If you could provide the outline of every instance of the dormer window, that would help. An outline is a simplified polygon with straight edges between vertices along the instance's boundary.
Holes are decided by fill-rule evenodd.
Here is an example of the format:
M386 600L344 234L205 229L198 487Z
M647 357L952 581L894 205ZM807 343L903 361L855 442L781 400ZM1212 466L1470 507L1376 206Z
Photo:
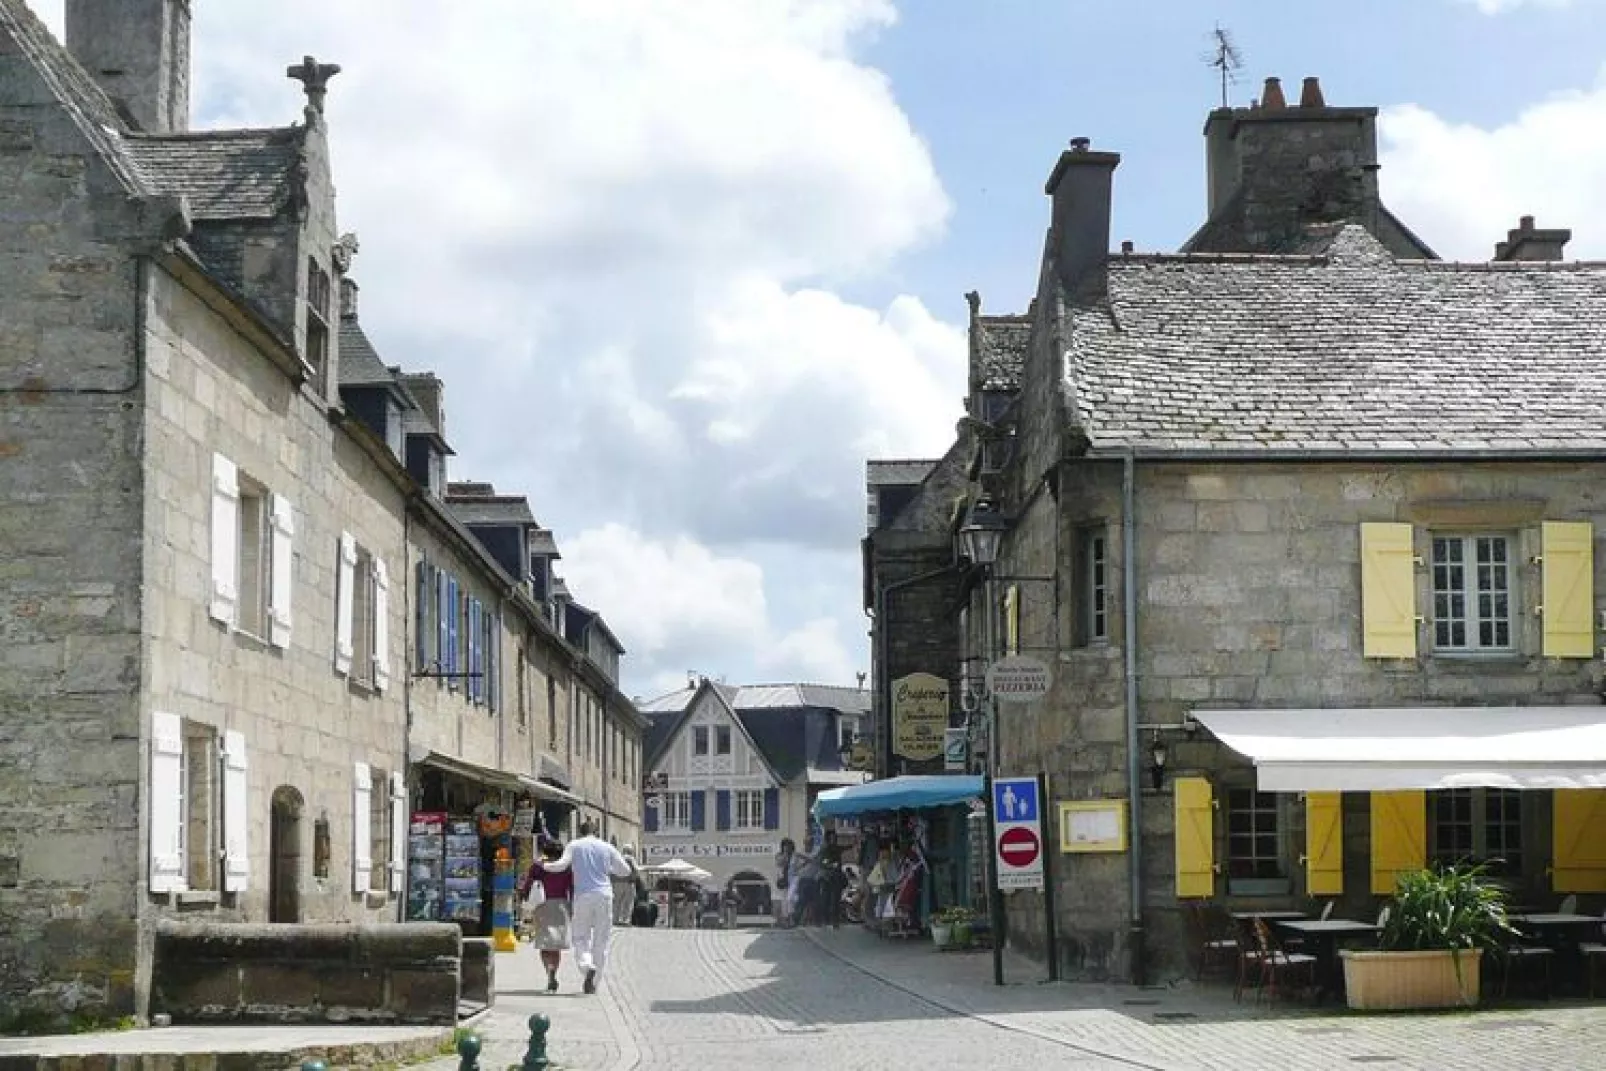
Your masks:
M314 258L309 257L307 277L307 308L305 342L305 356L313 371L315 385L320 394L325 394L327 389L329 343L330 335L331 280L329 275Z

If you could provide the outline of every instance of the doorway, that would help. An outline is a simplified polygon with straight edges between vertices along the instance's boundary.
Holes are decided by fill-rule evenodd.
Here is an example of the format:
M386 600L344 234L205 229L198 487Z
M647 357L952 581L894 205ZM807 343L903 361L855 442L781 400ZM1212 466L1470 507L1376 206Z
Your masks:
M271 803L269 901L269 921L273 923L297 923L301 921L301 855L303 798L298 790L290 786L281 786L273 792Z

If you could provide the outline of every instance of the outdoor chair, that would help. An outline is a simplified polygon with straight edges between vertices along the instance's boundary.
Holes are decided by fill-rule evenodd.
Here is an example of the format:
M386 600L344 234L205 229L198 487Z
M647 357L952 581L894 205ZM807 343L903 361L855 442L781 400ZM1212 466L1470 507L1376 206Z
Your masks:
M1231 934L1230 919L1213 904L1188 901L1184 903L1183 919L1194 964L1196 981L1214 967L1230 969L1238 958L1239 943Z
M1335 907L1336 900L1328 900L1324 905L1319 916L1320 920L1325 921L1329 920Z
M1596 981L1601 963L1606 963L1606 942L1580 942L1578 949L1583 962L1587 980L1589 996L1592 1000L1596 995ZM1606 937L1606 916L1603 916L1602 934Z
M1560 902L1557 911L1560 914L1577 914L1578 899L1576 894L1567 894Z
M1555 949L1543 945L1529 944L1520 938L1507 940L1499 952L1502 970L1501 998L1509 997L1513 973L1537 973L1543 980L1543 998L1549 1001L1551 994L1551 966L1556 956Z
M1280 981L1303 980L1306 990L1314 988L1317 957L1308 954L1286 951L1278 945L1264 919L1255 918L1253 925L1260 979L1257 995L1257 1002L1263 995L1276 999Z

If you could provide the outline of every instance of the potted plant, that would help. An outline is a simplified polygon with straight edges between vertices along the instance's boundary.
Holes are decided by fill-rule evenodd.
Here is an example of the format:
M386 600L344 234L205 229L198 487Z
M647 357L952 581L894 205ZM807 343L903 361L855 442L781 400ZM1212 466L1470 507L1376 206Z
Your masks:
M1348 1007L1365 1010L1469 1007L1478 1004L1481 956L1486 952L1497 952L1504 941L1514 933L1506 918L1504 892L1490 879L1484 865L1446 866L1404 873L1398 879L1396 894L1381 930L1377 950L1342 950Z
M966 947L970 944L972 923L976 915L970 908L961 906L952 906L934 914L932 921L933 942L939 947Z

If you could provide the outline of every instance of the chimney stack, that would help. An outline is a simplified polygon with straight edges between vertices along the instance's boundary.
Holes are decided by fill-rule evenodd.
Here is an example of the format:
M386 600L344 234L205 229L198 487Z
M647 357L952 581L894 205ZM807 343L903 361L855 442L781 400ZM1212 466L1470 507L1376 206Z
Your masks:
M447 434L444 424L443 383L433 372L405 373L402 377L403 384L418 403L419 407L442 438Z
M1266 111L1283 111L1286 107L1286 101L1278 77L1266 77L1261 98L1261 110Z
M1325 108L1325 102L1318 78L1313 76L1304 78L1302 85L1299 108Z
M189 129L191 0L65 0L65 43L70 52L107 93L133 127L147 133L178 133Z
M1087 279L1095 277L1104 271L1109 253L1113 174L1120 161L1120 154L1091 150L1089 138L1079 137L1071 140L1071 148L1062 153L1045 186L1045 191L1052 199L1053 256L1061 284L1067 290L1074 290Z
M357 283L348 276L342 276L340 280L340 313L342 318L354 321L358 320L358 298L360 289Z
M1508 231L1507 240L1496 244L1493 260L1499 262L1559 261L1563 259L1565 245L1571 238L1571 229L1536 229L1534 217L1529 214L1520 218L1518 228Z

